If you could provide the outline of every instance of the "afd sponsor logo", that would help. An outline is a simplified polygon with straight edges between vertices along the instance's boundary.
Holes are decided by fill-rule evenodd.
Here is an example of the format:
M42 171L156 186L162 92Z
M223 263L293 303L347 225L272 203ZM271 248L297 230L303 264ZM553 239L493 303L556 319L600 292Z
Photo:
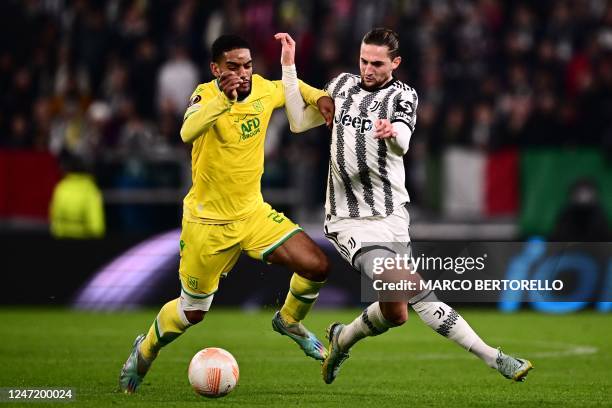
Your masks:
M260 119L256 117L246 121L241 124L241 132L242 130L241 140L245 140L252 137L256 135L260 132Z
M361 117L358 116L354 117L349 114L345 108L333 119L336 124L340 124L344 126L351 126L356 129L360 133L365 133L373 128L373 123L370 119Z

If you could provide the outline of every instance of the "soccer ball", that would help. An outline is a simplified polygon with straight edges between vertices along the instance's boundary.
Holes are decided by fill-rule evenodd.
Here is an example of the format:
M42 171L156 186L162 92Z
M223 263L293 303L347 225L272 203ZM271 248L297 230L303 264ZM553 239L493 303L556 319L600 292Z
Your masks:
M189 381L194 391L198 394L206 397L215 398L224 396L231 392L237 384L239 379L239 368L237 362L231 353L221 348L211 347L202 350L195 354L190 363L188 371L188 375Z

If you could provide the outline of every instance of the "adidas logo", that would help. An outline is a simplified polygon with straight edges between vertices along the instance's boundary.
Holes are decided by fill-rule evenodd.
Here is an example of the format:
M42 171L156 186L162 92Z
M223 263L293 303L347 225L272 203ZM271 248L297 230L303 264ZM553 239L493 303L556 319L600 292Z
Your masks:
M346 94L345 90L344 92L343 90L338 96L338 97L345 98L347 97Z

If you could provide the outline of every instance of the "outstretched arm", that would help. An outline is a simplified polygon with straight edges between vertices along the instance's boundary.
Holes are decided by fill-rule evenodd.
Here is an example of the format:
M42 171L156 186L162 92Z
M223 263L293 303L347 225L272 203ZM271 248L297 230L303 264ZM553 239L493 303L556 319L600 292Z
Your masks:
M291 130L294 132L302 132L325 123L329 126L332 122L333 118L333 102L329 96L324 92L310 86L298 80L295 65L295 42L287 33L278 33L274 37L281 42L282 46L281 62L282 66L282 80L285 93L285 104Z
M184 121L180 131L181 139L186 143L191 143L199 137L207 132L220 116L231 108L237 97L236 90L242 81L233 71L228 71L221 74L219 78L219 88L224 92L211 99L204 101L201 96L197 91L193 94L188 108L184 116Z
M415 90L411 89L404 92L396 99L390 119L377 120L375 123L376 132L375 137L379 139L388 139L391 149L400 155L404 155L408 150L411 137L415 129L416 123L416 115L418 104L418 97Z
M387 119L380 119L375 122L375 138L380 139L388 139L391 147L397 154L403 155L408 151L410 139L412 134L412 132L406 124L399 122L392 123Z

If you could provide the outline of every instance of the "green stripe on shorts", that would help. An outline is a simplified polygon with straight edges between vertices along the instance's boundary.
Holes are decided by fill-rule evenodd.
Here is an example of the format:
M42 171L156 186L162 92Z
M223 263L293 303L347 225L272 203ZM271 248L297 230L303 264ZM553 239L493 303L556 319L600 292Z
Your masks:
M267 262L267 257L277 248L283 244L290 238L303 230L301 227L295 227L297 228L291 231L281 238L274 244L267 249L262 253L262 261Z

